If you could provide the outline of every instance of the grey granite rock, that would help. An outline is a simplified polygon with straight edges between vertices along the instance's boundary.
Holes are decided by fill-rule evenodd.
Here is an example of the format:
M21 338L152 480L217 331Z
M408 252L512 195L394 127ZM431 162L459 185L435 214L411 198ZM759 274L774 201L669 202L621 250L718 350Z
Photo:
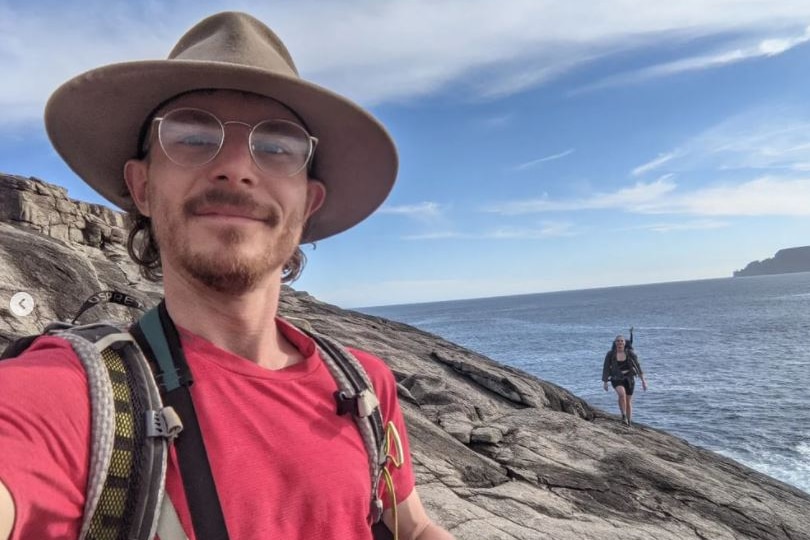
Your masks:
M307 320L314 329L330 334L346 344L371 351L385 360L395 374L408 427L420 495L431 514L460 540L572 539L810 539L810 495L732 461L647 426L624 427L615 416L599 411L565 390L412 327L324 304L305 293L284 288L280 307L283 315ZM86 297L97 290L115 288L157 301L160 288L140 279L123 246L123 218L109 209L68 199L64 190L35 179L0 175L0 349L13 336L39 331L49 320L70 318ZM7 309L11 293L22 290L32 293L38 304L32 316L16 318ZM92 316L129 317L127 310L113 309Z

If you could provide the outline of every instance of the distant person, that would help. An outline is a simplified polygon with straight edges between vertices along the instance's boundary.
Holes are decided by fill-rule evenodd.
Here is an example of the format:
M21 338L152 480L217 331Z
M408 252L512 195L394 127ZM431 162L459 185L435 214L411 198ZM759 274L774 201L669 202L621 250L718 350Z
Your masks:
M114 64L77 76L55 92L46 109L47 130L58 153L94 189L135 216L129 251L146 275L162 278L165 294L157 324L168 328L166 342L174 335L194 377L190 392L204 443L203 462L182 459L188 429L180 433L171 455L157 533L161 539L372 539L372 521L382 515L374 530L408 539L445 540L453 537L430 520L418 495L395 377L382 361L371 354L352 349L377 394L343 395L327 365L327 353L309 336L277 315L282 284L298 277L305 261L298 245L336 235L365 219L382 203L394 183L398 157L392 140L377 120L349 100L300 78L286 47L266 25L245 13L227 12L204 19L183 36L167 59ZM130 538L115 531L119 520L139 520L142 513L121 516L121 495L96 513L103 534L80 532L87 503L96 500L86 490L91 469L91 407L88 396L89 378L69 341L59 336L44 336L19 356L0 362L0 539ZM352 417L367 417L379 408L385 425L385 466L379 490L372 489L365 440ZM122 413L121 434L109 447L113 453L118 493L137 480L117 473L133 454L117 453L132 438ZM203 472L210 465L216 490L203 494L205 506L191 507L203 490L190 488L201 474L186 474L185 464ZM198 526L222 511L224 533ZM161 437L167 416L161 410L161 423L146 426ZM115 391L125 395L129 379L117 376ZM350 414L337 415L336 404L355 404ZM304 31L298 38L319 41ZM169 370L164 380L179 378Z
M605 391L608 391L608 380L611 383L618 396L618 403L622 418L622 422L626 425L631 425L632 419L632 398L634 391L635 377L639 376L642 383L643 390L647 391L647 383L637 356L631 347L626 346L626 342L622 334L615 338L611 349L605 356L602 375Z

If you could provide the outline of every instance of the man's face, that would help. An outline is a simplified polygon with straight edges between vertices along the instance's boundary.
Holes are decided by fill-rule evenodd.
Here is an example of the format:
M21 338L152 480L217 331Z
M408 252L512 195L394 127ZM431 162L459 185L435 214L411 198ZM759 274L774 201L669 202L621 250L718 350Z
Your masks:
M192 167L180 165L169 159L158 141L154 122L147 160L128 162L125 171L128 186L141 213L151 218L160 249L164 275L179 274L220 292L240 294L254 289L268 279L280 280L281 269L297 247L306 221L322 204L326 190L320 182L308 178L306 168L290 177L261 170L253 160L248 146L249 127L235 123L225 125L225 138L221 149L214 159L203 165ZM258 96L228 91L190 93L180 97L162 109L158 117L179 108L195 108L210 112L224 123L234 121L254 125L265 120L278 119L299 123L290 111L275 101Z

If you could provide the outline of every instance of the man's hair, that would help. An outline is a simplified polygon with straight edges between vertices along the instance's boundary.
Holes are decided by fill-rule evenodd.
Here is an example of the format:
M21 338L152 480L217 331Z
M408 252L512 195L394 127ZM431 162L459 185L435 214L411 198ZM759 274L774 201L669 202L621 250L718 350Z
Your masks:
M129 223L129 231L127 241L127 250L133 261L139 266L140 274L145 278L151 281L158 282L163 278L159 245L153 231L151 218L143 215L136 209L130 211L127 216ZM282 270L282 283L288 283L297 280L302 273L306 262L306 257L299 245L296 250L285 263Z

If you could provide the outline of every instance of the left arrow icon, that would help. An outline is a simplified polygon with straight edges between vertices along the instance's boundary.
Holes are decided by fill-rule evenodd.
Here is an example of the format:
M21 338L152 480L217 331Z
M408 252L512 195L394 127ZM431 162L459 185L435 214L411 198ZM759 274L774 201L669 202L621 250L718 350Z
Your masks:
M11 297L10 304L10 310L15 316L24 317L31 314L35 305L33 297L28 292L18 292Z

